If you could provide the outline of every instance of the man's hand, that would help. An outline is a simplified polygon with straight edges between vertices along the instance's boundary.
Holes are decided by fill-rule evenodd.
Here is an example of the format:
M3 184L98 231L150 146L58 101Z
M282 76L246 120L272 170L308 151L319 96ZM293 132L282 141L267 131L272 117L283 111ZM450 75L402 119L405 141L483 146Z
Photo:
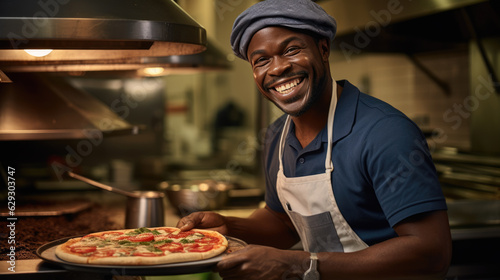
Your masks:
M217 265L216 270L224 280L237 279L255 279L259 280L264 279L268 280L277 279L300 279L307 268L309 264L309 253L301 251L287 251L265 246L253 245L248 245L243 249L230 254L224 257Z
M248 218L225 216L212 212L195 212L179 220L177 227L182 231L186 231L193 228L197 228L217 231L222 234L240 239L249 244L256 244L270 246L282 249L288 249L300 240L293 226L286 213L277 213L267 207L256 209Z
M218 232L224 235L228 234L226 223L226 218L219 214L212 212L196 212L182 218L178 221L177 226L181 231L185 231L189 230L193 228L197 228L217 231Z

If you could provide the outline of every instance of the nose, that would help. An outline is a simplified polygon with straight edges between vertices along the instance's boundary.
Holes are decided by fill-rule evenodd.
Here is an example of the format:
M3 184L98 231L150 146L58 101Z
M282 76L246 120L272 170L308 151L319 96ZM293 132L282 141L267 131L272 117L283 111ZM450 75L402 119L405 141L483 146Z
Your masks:
M280 76L291 68L291 63L285 59L278 56L277 56L272 59L268 72L269 75L276 76Z

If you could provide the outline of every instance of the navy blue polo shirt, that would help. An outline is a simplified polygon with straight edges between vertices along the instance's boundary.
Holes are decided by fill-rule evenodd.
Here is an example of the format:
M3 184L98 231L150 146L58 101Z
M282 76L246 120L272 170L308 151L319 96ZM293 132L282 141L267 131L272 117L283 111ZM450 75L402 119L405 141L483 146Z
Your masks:
M385 102L360 92L357 88L344 79L338 82L344 89L338 101L333 128L333 138L332 159L334 167L332 174L332 186L339 209L350 226L365 243L372 245L396 236L392 227L408 217L425 212L447 209L445 200L425 138L418 127L402 113ZM290 132L286 137L283 160L285 177L298 177L324 173L328 138L326 126L307 147L302 148L295 134L294 124L291 122ZM266 190L266 204L275 211L284 212L277 195L276 186L278 167L279 141L286 117L285 114L270 125L266 133L265 150Z

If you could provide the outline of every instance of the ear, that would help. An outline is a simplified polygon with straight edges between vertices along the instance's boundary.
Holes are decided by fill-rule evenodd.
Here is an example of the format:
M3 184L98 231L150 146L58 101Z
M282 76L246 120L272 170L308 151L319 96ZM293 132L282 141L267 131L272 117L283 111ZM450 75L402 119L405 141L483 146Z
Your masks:
M318 40L318 44L319 50L322 56L323 61L326 62L329 60L330 48L330 42L328 38L323 38Z

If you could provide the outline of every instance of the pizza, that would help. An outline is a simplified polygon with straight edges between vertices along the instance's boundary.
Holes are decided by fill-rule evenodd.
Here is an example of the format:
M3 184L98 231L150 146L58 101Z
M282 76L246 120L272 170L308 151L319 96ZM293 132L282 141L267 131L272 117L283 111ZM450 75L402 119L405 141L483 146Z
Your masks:
M196 229L181 232L178 228L168 227L159 227L151 228L141 227L143 228L108 231L93 233L77 238L72 238L56 247L55 252L56 256L62 260L74 263L112 265L151 265L204 260L219 255L225 251L228 246L228 241L224 236L215 231Z

